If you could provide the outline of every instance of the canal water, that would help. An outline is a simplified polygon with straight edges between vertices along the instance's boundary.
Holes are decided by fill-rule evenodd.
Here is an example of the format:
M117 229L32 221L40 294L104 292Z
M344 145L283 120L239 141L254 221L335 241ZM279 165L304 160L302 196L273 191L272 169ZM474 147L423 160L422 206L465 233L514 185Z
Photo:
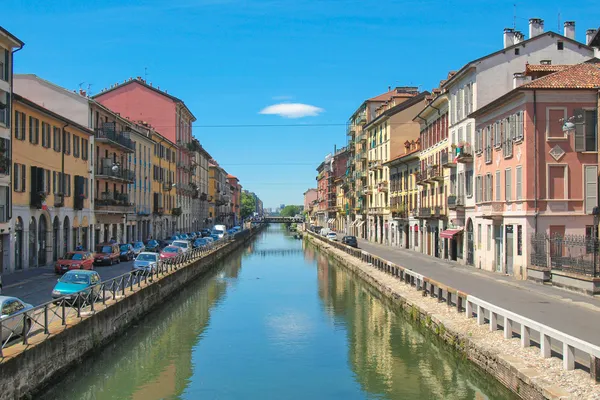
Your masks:
M449 350L432 335L413 325L402 313L370 287L308 243L295 239L278 224L266 229L254 242L229 257L209 275L191 284L109 346L66 374L64 379L48 390L43 399L130 399L139 400L166 399L514 399L513 395L498 383Z

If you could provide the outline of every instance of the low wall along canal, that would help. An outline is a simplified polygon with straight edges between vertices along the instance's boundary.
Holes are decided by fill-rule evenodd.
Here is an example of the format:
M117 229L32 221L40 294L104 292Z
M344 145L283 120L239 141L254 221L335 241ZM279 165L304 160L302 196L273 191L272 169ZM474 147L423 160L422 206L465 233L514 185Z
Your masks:
M279 225L273 225L219 261L199 279L176 291L107 346L85 358L60 381L36 397L43 400L66 399L192 399L207 398L230 399L301 399L312 398L335 399L514 399L515 395L448 346L434 334L410 320L398 305L310 242L295 239Z

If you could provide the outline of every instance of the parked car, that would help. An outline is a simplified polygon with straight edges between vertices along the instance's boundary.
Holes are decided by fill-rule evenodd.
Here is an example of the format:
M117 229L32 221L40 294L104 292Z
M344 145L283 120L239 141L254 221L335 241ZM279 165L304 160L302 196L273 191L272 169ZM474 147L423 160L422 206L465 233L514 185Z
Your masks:
M187 235L190 240L194 240L196 237L196 233L194 232L191 232L187 233Z
M210 236L203 238L209 242L209 244L214 242L216 240L213 237Z
M134 273L145 271L143 272L152 272L155 267L156 267L159 260L159 254L154 252L141 252L136 258L133 263L132 269Z
M145 245L145 252L159 252L160 250L158 241L151 239L152 240L148 240Z
M214 225L212 229L213 231L215 230L219 230L223 231L223 232L227 230L226 225Z
M23 332L23 325L25 322L25 332L28 333L31 327L31 321L29 318L24 322L23 316L15 316L16 314L34 308L31 304L26 303L19 299L14 297L4 296L0 296L0 304L2 327L0 335L2 343L12 337L20 336Z
M218 239L222 239L227 236L227 231L225 230L217 229L213 229L211 232L211 236L217 235Z
M355 248L358 248L358 245L357 240L355 236L344 236L341 241L342 243Z
M139 242L134 242L132 245L135 256L139 255L140 253L144 251L145 247L145 244L141 241L137 241Z
M236 234L238 232L232 228L232 229L227 230L228 237L229 236L231 236Z
M133 250L133 246L131 244L125 243L127 244L121 244L119 245L120 251L120 260L125 261L129 261L134 259L135 255Z
M55 299L67 296L68 301L69 300L75 299L79 291L84 293L82 294L99 293L100 275L94 271L82 271L74 270L66 273L60 278L52 291L52 297Z
M78 251L74 252L68 252L63 258L59 258L55 264L55 272L58 274L62 274L74 269L78 269L93 270L94 258L91 252L84 251Z
M94 256L94 265L112 265L115 263L120 263L120 254L121 252L118 244L114 243L101 243L96 246L96 250Z
M337 234L335 232L331 231L326 235L327 239L335 241L337 241Z
M211 238L216 242L217 241L220 239L219 235L215 234L211 234L210 237Z
M160 259L162 260L172 258L178 256L179 254L183 254L183 249L177 246L166 246L168 247L164 248L160 254Z
M187 240L175 240L177 241L173 241L172 246L176 246L179 247L184 251L182 252L187 252L191 247L190 242Z
M211 232L209 229L202 229L200 232L202 236L202 237L206 237L210 236Z
M210 244L211 242L205 238L199 238L195 240L193 244L193 248L198 248L206 246Z
M319 235L324 236L322 237L327 237L327 234L332 231L331 230L330 228L321 228L321 231L320 229Z
M181 238L181 236L179 235L172 235L167 238L169 240L180 240Z

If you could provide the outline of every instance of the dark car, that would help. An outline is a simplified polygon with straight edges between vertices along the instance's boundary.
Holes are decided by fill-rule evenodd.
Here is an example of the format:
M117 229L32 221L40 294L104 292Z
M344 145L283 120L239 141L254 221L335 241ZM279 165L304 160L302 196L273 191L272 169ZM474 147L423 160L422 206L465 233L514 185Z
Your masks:
M202 237L207 237L211 235L211 231L208 229L203 229L199 232L201 232Z
M127 243L128 244L121 244L119 245L120 251L120 259L123 261L128 261L132 260L135 256L135 253L132 245Z
M344 236L341 241L342 243L355 248L358 248L358 245L357 240L355 236Z
M152 240L148 240L145 244L145 251L148 252L159 252L160 250L158 241L151 239Z
M114 243L101 243L96 246L94 257L94 265L112 265L116 263L120 263L120 254L121 252L118 244Z

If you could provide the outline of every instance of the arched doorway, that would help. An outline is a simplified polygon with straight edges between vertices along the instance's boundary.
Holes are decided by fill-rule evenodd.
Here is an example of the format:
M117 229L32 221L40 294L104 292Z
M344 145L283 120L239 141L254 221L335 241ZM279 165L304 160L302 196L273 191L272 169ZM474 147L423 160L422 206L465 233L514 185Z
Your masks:
M46 246L47 224L46 217L42 214L39 219L38 238L38 265L42 266L46 265L47 261L46 252Z
M29 266L37 266L37 226L36 222L35 217L31 217L29 225L29 239L28 237L29 245Z
M466 229L467 251L467 256L466 263L469 265L474 265L474 241L473 224L471 219L470 218L467 222Z
M435 257L440 258L440 246L439 231L439 227L436 226L434 229L434 239L435 253Z
M54 219L53 224L53 233L52 237L53 245L52 249L53 253L53 260L57 262L59 251L59 243L60 227L60 223L58 218L57 215Z
M21 217L17 217L15 224L15 269L19 270L23 269L23 252L24 242L23 221Z
M65 255L68 250L69 241L70 229L70 221L68 216L65 216L63 226L63 247L62 254L60 255Z

